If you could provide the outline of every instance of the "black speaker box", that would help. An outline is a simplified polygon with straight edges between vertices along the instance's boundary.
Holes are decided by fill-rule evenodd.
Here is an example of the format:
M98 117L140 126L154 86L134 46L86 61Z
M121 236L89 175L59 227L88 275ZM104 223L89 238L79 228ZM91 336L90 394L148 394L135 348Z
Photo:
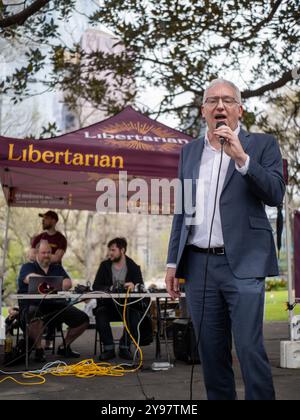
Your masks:
M200 364L200 360L197 348L196 349L197 345L195 337L194 329L191 321L187 319L178 319L173 322L173 345L174 355L177 360L183 361L189 364Z

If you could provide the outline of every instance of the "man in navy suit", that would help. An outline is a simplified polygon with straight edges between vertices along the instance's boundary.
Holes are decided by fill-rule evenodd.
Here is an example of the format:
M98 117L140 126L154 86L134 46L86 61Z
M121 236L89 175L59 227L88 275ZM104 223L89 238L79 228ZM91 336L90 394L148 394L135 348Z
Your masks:
M245 386L245 399L250 400L274 400L275 396L271 370L263 342L263 328L265 277L278 275L277 257L271 227L265 211L265 205L278 206L283 200L285 189L282 167L282 158L276 139L270 135L246 133L239 125L243 110L240 91L233 83L222 79L214 79L204 93L202 112L207 124L205 137L194 141L183 147L179 165L179 178L182 184L177 197L177 212L174 217L169 245L166 284L169 294L174 298L180 296L178 278L184 276L187 302L197 338L200 334L199 347L208 399L213 400L236 400L235 380L232 365L232 334L234 339ZM191 180L191 187L187 188L186 180ZM221 139L226 139L222 151ZM217 122L225 124L216 129Z

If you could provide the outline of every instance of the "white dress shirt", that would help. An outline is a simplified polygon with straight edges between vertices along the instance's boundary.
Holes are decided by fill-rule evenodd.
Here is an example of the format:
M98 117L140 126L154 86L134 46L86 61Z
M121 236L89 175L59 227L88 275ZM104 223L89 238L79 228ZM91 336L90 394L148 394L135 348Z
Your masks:
M210 231L213 213L217 183L218 173L220 165L221 155L221 149L218 150L211 146L206 132L204 142L204 146L199 171L196 194L196 219L194 224L191 228L187 243L194 245L200 248L208 248ZM221 221L219 204L220 198L231 158L224 152L221 169L217 196L216 209L213 226L210 248L224 246L224 242ZM248 155L245 165L241 168L236 164L235 169L245 176L249 168L250 158ZM176 268L176 264L167 264L167 267ZM238 135L240 131L240 125L234 132Z

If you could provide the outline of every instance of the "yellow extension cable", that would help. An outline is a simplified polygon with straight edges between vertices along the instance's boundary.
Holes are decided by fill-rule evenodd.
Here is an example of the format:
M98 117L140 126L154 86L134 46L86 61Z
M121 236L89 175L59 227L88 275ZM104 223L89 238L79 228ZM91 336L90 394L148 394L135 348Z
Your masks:
M12 376L7 376L0 380L0 384L8 380L11 380L19 385L28 386L43 385L46 381L45 376L48 374L59 377L71 376L79 378L88 378L106 376L121 377L128 373L133 373L138 371L141 367L143 363L143 354L141 349L129 330L126 318L126 310L128 298L130 291L128 288L126 295L123 310L123 321L125 328L137 349L138 349L140 356L140 360L138 366L132 369L125 369L122 364L114 365L102 362L97 364L93 359L87 359L75 364L66 366L62 365L52 368L50 368L39 374L36 374L32 372L28 372L22 373L22 378L30 380L36 380L33 382L23 382L19 381Z

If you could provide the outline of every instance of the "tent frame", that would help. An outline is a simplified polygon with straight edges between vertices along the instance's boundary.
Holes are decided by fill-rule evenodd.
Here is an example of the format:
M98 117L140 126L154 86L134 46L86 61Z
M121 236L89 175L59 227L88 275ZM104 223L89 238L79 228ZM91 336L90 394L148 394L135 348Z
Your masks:
M3 296L2 291L4 283L4 279L6 270L6 262L8 247L8 236L9 226L11 211L11 207L7 204L6 209L5 228L4 233L4 237L3 252L1 269L0 276L0 315L2 315L2 304Z
M294 305L295 301L294 284L293 268L292 257L292 238L291 231L290 214L290 210L288 193L286 191L285 196L285 201L284 199L285 207L286 231L286 243L287 255L288 277L288 302L289 322L289 326L290 340L294 342L292 330L293 331L292 323L292 319L294 315Z

